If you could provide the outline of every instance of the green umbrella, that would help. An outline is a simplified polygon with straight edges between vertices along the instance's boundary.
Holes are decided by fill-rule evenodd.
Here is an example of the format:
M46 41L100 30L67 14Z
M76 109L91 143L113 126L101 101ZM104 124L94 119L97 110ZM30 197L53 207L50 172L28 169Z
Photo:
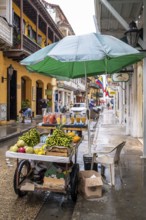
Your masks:
M85 66L86 68L86 72L88 76L107 73L113 73L119 71L123 68L127 66L135 63L139 61L145 57L146 53L140 53L139 51L120 40L111 36L107 35L103 35L95 33L90 34L77 36L74 35L65 37L58 42L50 45L38 51L26 58L20 62L22 65L26 65L26 68L31 71L35 71L43 74L57 77L78 78L85 76Z
M57 78L61 77L63 79L69 79L85 77L87 82L87 76L91 76L103 74L107 73L111 74L119 71L129 65L131 65L141 60L146 57L146 53L141 53L137 50L120 40L111 36L107 35L103 35L95 33L89 33L91 34L76 36L74 35L65 37L58 42L50 45L38 51L26 58L20 62L23 66L24 64L28 70L40 73L45 75L50 76ZM90 132L88 128L88 142L89 153L91 153L90 142ZM87 93L86 96L86 101L88 104L87 97ZM88 119L88 127L90 126L89 121Z

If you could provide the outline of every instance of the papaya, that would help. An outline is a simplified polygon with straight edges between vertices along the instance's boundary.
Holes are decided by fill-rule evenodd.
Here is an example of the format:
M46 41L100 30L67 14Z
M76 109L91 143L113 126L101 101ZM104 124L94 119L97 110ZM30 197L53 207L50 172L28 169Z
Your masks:
M74 137L75 135L75 133L73 132L68 132L67 135L71 137Z
M73 142L76 143L80 140L80 137L76 135L76 136L73 137Z

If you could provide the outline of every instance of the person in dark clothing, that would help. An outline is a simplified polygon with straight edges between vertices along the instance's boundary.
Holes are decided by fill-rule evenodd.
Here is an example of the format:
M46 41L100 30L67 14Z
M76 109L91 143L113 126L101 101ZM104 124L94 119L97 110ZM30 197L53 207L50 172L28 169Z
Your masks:
M93 109L93 108L95 105L94 101L92 99L89 104L89 109Z
M41 101L42 115L46 114L47 108L47 104L45 100L43 100Z

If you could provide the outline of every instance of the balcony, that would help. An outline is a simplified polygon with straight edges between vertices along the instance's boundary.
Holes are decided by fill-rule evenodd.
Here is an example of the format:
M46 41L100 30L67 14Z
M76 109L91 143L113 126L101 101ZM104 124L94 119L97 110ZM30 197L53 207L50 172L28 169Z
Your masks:
M59 80L57 84L58 88L61 88L66 89L72 91L76 91L77 90L81 92L85 92L85 85L84 85L81 83L76 84L76 82L75 84L72 80L70 81L66 81L60 82Z
M103 97L103 93L99 92L97 92L96 95L96 97L101 98Z
M57 85L58 86L56 87L61 88L68 90L73 91L76 89L74 85L71 81L67 81L59 82L58 80Z
M37 51L43 47L50 44L50 43L55 42L55 39L62 39L62 34L58 29L57 25L56 25L48 12L40 0L30 1L32 0L26 0L28 1L22 0L23 1L17 0L13 0L13 13L12 22L14 27L13 30L13 42L11 48L5 48L4 53L5 56L19 62L20 61L31 54L35 53Z
M4 17L0 16L0 48L1 50L7 48L11 47L12 45L12 33L13 29L12 27L7 21Z
M10 58L16 61L19 61L23 59L29 55L39 50L40 48L41 50L41 46L40 46L28 37L23 34L23 39L21 44L21 39L16 39L15 35L13 38L13 48L9 49L10 50L5 51L5 55L9 58Z
M90 82L89 85L89 87L95 89L99 89L100 87L95 83Z
M23 49L25 50L30 54L35 52L40 49L41 49L41 46L40 46L28 37L24 35L23 36Z

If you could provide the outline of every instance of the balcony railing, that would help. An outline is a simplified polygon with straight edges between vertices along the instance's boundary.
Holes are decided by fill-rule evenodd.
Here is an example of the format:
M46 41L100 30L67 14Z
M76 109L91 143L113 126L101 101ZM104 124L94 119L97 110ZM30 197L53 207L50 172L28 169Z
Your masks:
M24 35L23 36L23 49L29 52L30 54L35 52L39 50L40 48L41 50L41 46L40 46L28 37Z
M12 38L12 32L13 28L12 27L5 19L6 18L0 17L0 42L2 42L2 43L7 45L8 46L12 46L12 41L13 43Z
M89 85L89 87L95 89L99 89L99 86L95 83L90 82Z
M101 97L99 98L103 97L103 93L99 92L97 92L96 95L96 97Z
M21 39L19 34L17 35L13 34L13 47L11 49L7 50L5 50L5 56L8 56L6 57L14 59L18 61L19 61L23 59L29 55L32 54L40 49L41 49L41 47L28 37L24 35L23 36L23 40L21 43Z
M83 83L79 83L77 84L79 85L75 84L72 80L70 81L59 82L57 83L58 87L66 89L73 91L77 90L81 91L85 91L85 85L81 84Z

